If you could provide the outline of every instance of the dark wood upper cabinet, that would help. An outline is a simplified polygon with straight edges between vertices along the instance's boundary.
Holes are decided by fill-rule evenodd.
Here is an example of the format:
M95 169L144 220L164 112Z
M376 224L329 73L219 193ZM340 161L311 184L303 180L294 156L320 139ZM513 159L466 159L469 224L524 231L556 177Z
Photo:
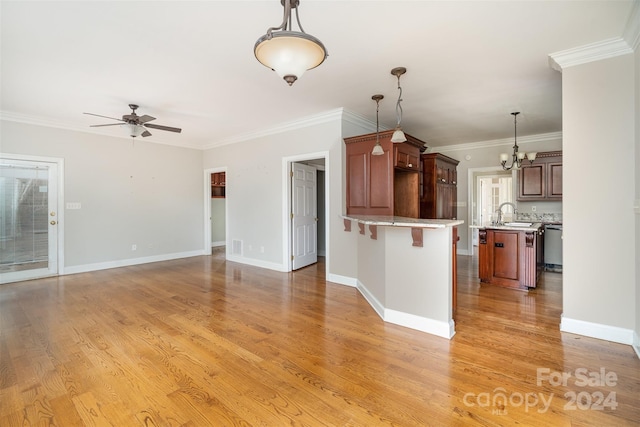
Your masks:
M422 194L420 203L421 207L420 217L427 219L456 219L457 215L456 200L457 202L457 166L459 161L439 153L429 153L421 155L422 159L422 173L423 183Z
M517 200L522 201L562 201L562 151L547 152L539 153L534 161L531 165L526 159L518 172L518 195Z
M220 172L218 173L211 173L211 198L226 198L226 172Z
M415 218L419 218L420 153L426 148L423 142L409 135L405 143L392 143L390 140L394 130L379 132L379 137L384 153L375 157L371 153L376 143L376 133L345 138L346 154L346 194L347 214L360 215L374 215L401 216Z

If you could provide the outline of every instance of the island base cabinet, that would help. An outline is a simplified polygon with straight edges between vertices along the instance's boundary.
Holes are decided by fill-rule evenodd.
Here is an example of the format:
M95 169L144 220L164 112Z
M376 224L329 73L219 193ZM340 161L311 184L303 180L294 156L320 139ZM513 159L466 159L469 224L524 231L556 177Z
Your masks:
M541 255L539 247L538 231L523 231L486 229L479 231L479 275L481 282L514 289L528 290L537 286L537 281L540 274L540 264L539 259Z

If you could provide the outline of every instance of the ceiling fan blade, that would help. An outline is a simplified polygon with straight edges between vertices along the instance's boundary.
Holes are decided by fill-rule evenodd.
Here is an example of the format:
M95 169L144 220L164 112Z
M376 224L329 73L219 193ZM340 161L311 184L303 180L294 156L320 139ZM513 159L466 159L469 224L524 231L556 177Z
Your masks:
M145 127L156 129L173 132L180 133L182 129L178 128L160 125L152 124L144 124Z
M90 125L90 127L96 127L113 126L121 126L125 124L126 123L115 123L111 124L104 124L94 125Z
M147 115L143 115L138 118L139 123L141 123L141 124L149 122L156 119L157 118Z
M123 120L119 118L115 118L107 116L99 115L97 114L84 112L83 114L95 116L105 118L119 121L123 121Z
M141 135L143 137L147 137L152 135L149 131L145 130Z

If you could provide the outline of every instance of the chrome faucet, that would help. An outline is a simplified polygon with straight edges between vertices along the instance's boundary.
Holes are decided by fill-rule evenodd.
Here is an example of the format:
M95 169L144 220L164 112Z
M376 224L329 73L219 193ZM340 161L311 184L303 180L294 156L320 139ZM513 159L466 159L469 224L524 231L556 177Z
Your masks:
M497 215L497 222L498 226L503 224L502 215L503 215L502 208L506 205L512 206L514 218L516 215L517 217L517 208L515 204L510 202L505 202L500 205L496 211Z

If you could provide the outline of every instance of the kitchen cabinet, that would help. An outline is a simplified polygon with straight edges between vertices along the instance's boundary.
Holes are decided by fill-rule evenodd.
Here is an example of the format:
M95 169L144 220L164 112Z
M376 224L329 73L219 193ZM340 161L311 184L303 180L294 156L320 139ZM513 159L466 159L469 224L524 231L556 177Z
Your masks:
M211 198L226 198L226 172L220 172L218 173L211 173Z
M426 148L423 142L407 134L407 141L403 143L391 143L392 130L379 132L379 138L383 151L383 155L375 156L371 154L376 142L376 133L344 138L346 157L346 209L348 215L380 215L419 218L419 196L420 190L419 163L420 153Z
M456 205L457 197L457 166L459 161L439 153L429 153L421 155L422 165L422 193L420 205L420 218L443 219L456 219L457 213Z
M537 228L524 230L512 229L506 227L484 228L479 230L479 275L481 282L514 289L527 290L537 287L537 283L544 266L543 253L544 241L543 226L539 223Z
M547 152L538 153L535 161L530 164L526 159L518 172L518 201L562 201L562 151Z
M394 144L394 167L414 171L418 171L420 164L420 151L418 147L411 145L402 143L404 144Z

